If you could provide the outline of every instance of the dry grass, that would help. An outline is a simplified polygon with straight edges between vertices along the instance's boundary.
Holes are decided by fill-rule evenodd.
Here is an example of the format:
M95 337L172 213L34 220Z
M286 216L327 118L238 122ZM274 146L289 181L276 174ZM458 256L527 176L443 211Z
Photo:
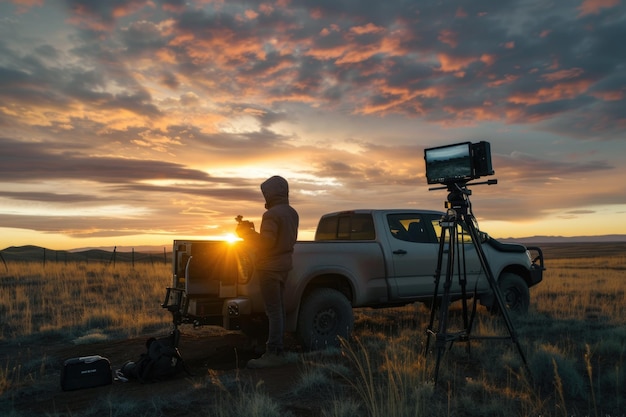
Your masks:
M0 325L0 340L9 339L14 340L34 335L55 334L77 338L83 337L85 342L96 334L108 337L136 336L166 324L169 320L158 304L164 295L164 289L171 281L170 266L162 263L132 265L118 262L115 266L97 262L87 263L67 263L48 262L45 266L38 262L27 263L9 263L6 270L0 273L0 315L3 319Z
M626 255L611 257L579 258L569 258L552 260L547 264L546 279L532 291L532 301L537 312L549 314L553 319L562 319L577 320L587 322L602 322L609 321L616 324L626 324Z
M400 308L376 310L356 310L355 337L338 352L302 354L303 379L293 389L292 396L314 398L318 408L315 413L328 417L369 416L590 416L621 417L626 409L626 298L625 294L626 252L613 253L609 256L593 252L587 247L561 252L558 258L547 257L544 282L531 290L531 312L526 316L513 318L521 346L528 361L530 375L511 341L472 340L469 355L465 343L458 342L443 354L437 387L432 381L436 352L423 355L430 310L420 304ZM159 306L170 279L169 265L116 266L48 263L45 268L40 264L9 265L9 272L0 273L0 314L3 318L0 330L0 340L48 337L52 334L78 341L96 337L122 337L140 335L156 328L169 326L170 318ZM281 406L281 399L263 397L265 393L229 383L223 399L248 415L290 415ZM29 365L29 373L22 370L23 364L8 363L0 365L0 396L21 378L37 379L36 365ZM480 308L472 335L508 335L502 320ZM450 310L452 328L458 324L460 311L456 303ZM208 409L206 415L236 416L222 408L219 415ZM118 409L111 412L116 415L132 415Z

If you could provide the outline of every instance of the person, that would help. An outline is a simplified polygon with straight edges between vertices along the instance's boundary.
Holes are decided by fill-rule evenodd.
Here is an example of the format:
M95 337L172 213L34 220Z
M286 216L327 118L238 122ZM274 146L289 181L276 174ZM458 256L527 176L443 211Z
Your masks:
M245 221L239 221L236 231L239 236L255 249L255 269L254 273L259 281L266 314L269 322L269 331L266 347L266 352L259 358L250 360L246 365L250 368L263 368L279 366L285 363L284 346L285 313L283 296L285 282L289 271L292 267L292 257L294 245L297 239L299 216L297 212L289 203L289 188L287 180L280 176L273 176L262 183L260 187L266 203L259 232L255 232L253 223Z

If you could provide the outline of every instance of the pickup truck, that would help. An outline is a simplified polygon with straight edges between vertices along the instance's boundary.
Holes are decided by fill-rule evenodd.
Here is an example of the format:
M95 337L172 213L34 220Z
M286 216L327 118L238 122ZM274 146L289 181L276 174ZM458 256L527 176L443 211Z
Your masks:
M416 302L433 302L436 271L440 245L442 212L425 210L368 210L362 209L325 214L319 221L314 241L297 241L293 256L294 265L285 284L286 331L295 333L303 348L313 350L337 344L337 335L347 339L353 327L353 308L368 307L374 308L400 306ZM174 324L215 325L252 334L265 317L259 284L253 278L253 252L242 242L187 240L175 240L173 244L173 283L167 290L162 306L172 313ZM541 248L499 242L480 231L481 245L509 310L524 312L529 308L529 288L541 282L544 268ZM494 307L493 293L469 235L460 232L459 244L463 246L465 270L467 275L466 296L477 297L486 308ZM461 287L457 279L453 279L450 295L453 300L461 298ZM438 295L442 294L446 274L443 270Z

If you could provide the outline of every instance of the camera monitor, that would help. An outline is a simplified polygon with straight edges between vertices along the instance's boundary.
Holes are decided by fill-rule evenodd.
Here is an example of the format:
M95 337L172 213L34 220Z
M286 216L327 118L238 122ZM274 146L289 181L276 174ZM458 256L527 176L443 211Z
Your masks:
M491 160L490 146L488 142L482 141L478 143L464 142L456 144L425 149L424 157L426 162L426 176L428 184L447 184L457 182L466 182L480 177L484 175L493 175Z

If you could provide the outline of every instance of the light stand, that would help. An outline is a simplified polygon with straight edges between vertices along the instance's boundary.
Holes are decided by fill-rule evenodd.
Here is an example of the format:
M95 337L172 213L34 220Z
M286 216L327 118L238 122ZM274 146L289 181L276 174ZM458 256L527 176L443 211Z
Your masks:
M435 284L425 351L425 356L429 350L431 334L436 337L435 345L437 352L434 381L437 384L441 358L448 344L458 340L467 342L468 353L470 339L510 339L516 345L525 366L529 367L518 340L501 291L490 267L482 247L469 200L471 193L465 182L448 183L445 187L430 188L431 190L448 188L449 194L446 204L447 212L440 221L441 229L437 266L435 273ZM496 306L504 319L510 336L472 337L471 333L476 303L476 297L474 303L474 311L468 320L466 287L467 279L464 240L464 233L468 233L478 256L482 269L485 273L490 287L495 297ZM455 274L455 266L462 292L463 314L463 329L454 333L448 333L449 304L451 300L450 293L453 278ZM437 332L433 330L435 311L437 307L439 286L442 273L443 259L445 253L447 253L445 280L443 284L443 292L439 308L439 316ZM472 185L485 184L489 185L496 184L498 180L490 180L485 182L476 183Z

